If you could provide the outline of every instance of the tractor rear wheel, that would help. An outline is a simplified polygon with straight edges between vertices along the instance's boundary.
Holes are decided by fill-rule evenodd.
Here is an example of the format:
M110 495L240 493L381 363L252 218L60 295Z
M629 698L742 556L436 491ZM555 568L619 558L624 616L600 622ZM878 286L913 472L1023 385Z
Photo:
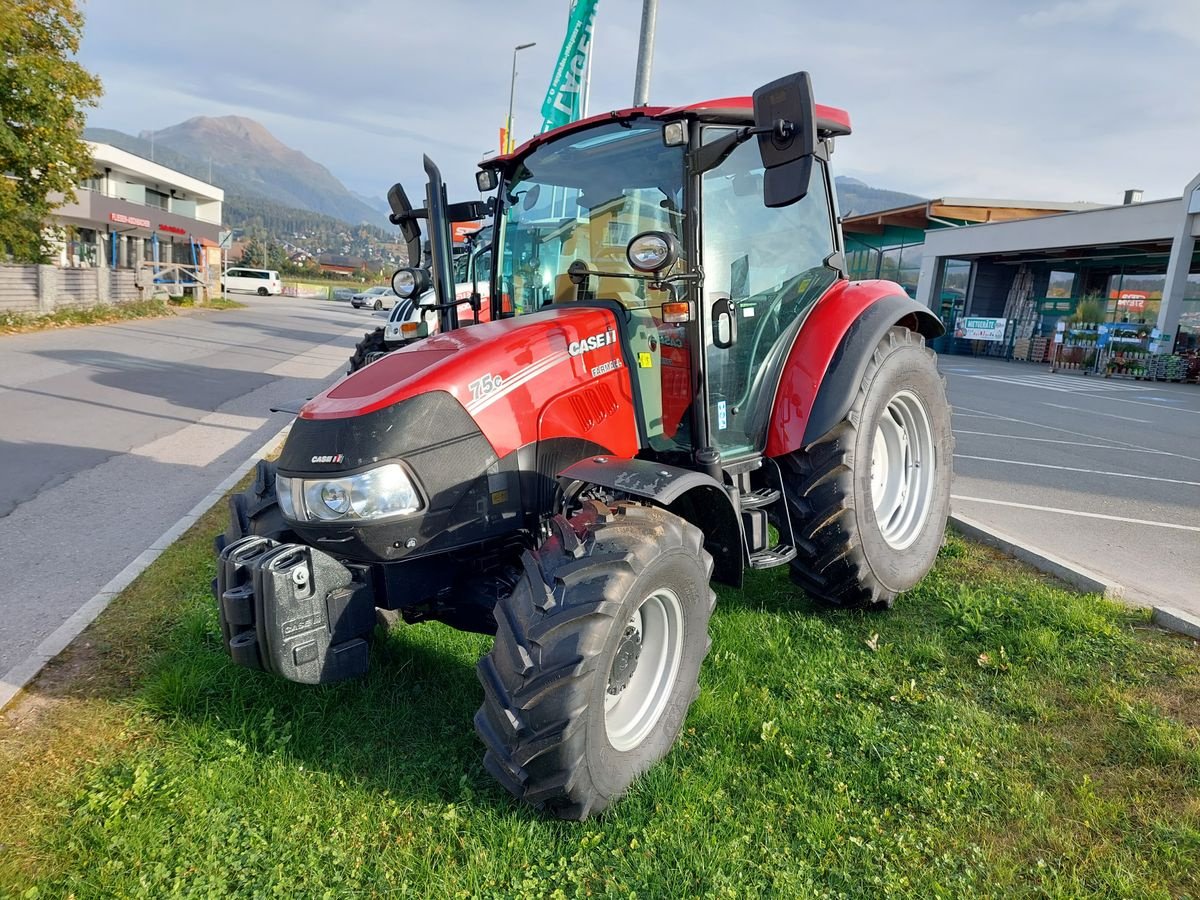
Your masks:
M491 652L477 665L485 699L475 718L476 730L486 747L485 767L514 796L561 818L581 820L604 809L670 749L698 692L698 672L710 644L706 628L716 599L708 584L713 565L698 528L662 509L622 504L613 510L595 501L570 519L558 515L553 521L552 534L537 550L524 553L518 583L496 606L497 635Z
M218 554L227 545L243 537L254 535L267 537L278 541L291 542L296 540L296 536L284 522L276 494L275 464L261 459L256 465L255 478L249 487L229 498L230 522L224 534L218 536L215 541Z
M364 334L364 338L356 345L354 353L350 358L347 374L351 374L395 349L384 340L384 328L380 327Z
M781 459L792 522L796 532L798 554L792 565L792 579L814 597L844 607L890 606L898 594L913 587L932 567L942 542L949 509L953 446L950 409L933 352L926 347L921 336L903 327L893 327L877 346L866 368L855 400L845 418L810 446Z

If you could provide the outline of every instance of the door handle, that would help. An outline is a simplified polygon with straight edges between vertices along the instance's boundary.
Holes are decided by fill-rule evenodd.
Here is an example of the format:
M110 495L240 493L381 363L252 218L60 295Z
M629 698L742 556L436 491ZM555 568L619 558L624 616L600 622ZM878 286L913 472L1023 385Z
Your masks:
M712 307L712 326L713 330L712 341L713 345L721 349L727 349L733 346L737 338L737 321L736 308L730 297L721 297L716 300Z

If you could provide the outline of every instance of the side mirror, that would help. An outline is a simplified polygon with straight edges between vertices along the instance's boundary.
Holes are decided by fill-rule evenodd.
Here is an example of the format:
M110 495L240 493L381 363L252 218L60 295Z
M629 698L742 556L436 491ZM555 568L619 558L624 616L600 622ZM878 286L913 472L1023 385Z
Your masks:
M760 155L766 171L764 181L764 204L769 207L782 207L797 202L807 194L816 146L815 108L810 77L807 72L799 72L776 80L755 90L753 97L755 127L758 133Z
M398 224L407 247L409 264L418 264L421 256L420 237L420 228L414 210L401 184L397 183L392 186L387 195L388 202L392 212L390 219L394 224Z

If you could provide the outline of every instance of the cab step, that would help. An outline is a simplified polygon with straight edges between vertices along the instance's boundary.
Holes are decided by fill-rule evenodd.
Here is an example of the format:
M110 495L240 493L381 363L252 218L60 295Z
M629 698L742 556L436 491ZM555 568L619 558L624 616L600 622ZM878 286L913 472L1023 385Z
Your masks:
M782 543L773 547L750 554L749 559L750 567L754 569L766 569L787 564L797 556L796 547Z
M780 490L768 487L764 487L756 490L740 493L740 501L742 510L759 509L771 507L781 498Z

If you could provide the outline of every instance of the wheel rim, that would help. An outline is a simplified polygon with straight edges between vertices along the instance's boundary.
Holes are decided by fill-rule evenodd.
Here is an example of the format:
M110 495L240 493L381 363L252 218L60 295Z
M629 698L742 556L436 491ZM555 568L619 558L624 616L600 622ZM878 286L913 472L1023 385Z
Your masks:
M929 417L919 396L906 390L898 393L891 399L880 418L874 435L871 466L871 488L874 511L883 538L893 549L902 550L910 546L920 534L931 509L936 481L936 457Z
M655 727L668 703L682 658L683 618L681 605L676 593L661 587L642 602L627 622L610 672L605 694L605 724L609 743L618 751L628 751L640 745Z

